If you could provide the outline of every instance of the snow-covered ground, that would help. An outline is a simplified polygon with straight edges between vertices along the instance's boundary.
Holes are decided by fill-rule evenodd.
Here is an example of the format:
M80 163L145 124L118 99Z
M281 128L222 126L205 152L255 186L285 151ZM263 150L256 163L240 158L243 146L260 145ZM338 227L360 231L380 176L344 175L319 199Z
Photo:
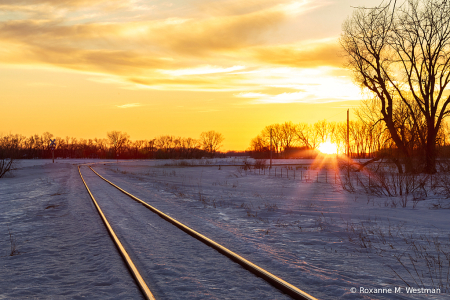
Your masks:
M139 292L123 263L119 260L114 246L111 242L109 236L105 234L104 225L96 214L78 174L76 164L82 161L59 161L53 165L50 160L28 160L20 162L13 178L1 178L0 186L0 299L101 299L106 298L127 299L126 295ZM11 257L11 242L9 231L18 253Z
M449 210L440 208L446 200L441 196L429 194L425 200L414 203L411 199L404 208L399 204L402 198L369 196L363 193L349 193L343 190L334 171L315 168L331 167L334 163L309 160L274 160L273 171L245 170L237 166L243 164L242 159L189 160L111 161L104 163L94 160L56 160L54 165L48 160L21 160L13 177L0 179L0 298L73 299L135 299L141 297L105 230L79 177L76 165L89 162L103 176L162 211L319 299L443 299L450 298L442 289L440 294L408 294L405 287L426 288L449 287ZM196 294L198 299L254 299L282 299L282 295L265 288L262 296L254 292L258 283L249 279L234 286L241 292L231 292L220 297L213 293ZM194 293L195 286L213 290L218 287L206 282L195 285L180 272L189 268L180 259L167 254L171 264L161 269L161 276L181 276L176 288L182 288L186 281L186 293ZM150 281L162 299L174 299L168 278L161 280L155 272ZM90 170L83 166L83 173L95 195L104 193L100 181L95 181ZM161 231L162 226L138 216L135 226L140 222L149 230ZM164 262L164 254L153 244L144 250ZM116 212L122 209L120 204L109 213L119 226L128 227ZM12 257L10 231L18 252ZM362 289L376 289L377 294L361 293ZM115 196L106 196L102 206L108 205L108 198L114 200ZM231 281L237 271L226 273ZM241 291L248 286L247 297ZM296 164L289 169L285 164ZM220 268L222 262L213 262Z

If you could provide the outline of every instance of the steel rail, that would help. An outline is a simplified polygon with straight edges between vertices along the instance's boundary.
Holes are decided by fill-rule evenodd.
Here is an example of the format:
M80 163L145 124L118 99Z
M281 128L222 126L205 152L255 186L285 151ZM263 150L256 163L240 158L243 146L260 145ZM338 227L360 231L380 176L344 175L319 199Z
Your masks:
M89 167L92 171L102 179L122 192L134 200L142 204L153 212L193 237L211 247L236 262L249 271L265 280L272 285L295 299L306 300L319 300L289 283L274 275L262 268L254 264L237 254L210 239L194 230L171 217L138 198L124 190L110 181L106 179L99 174L90 166Z
M78 169L81 178L90 196L99 214L115 244L130 271L138 285L145 299L150 300L156 300L142 277L131 259L120 241L107 220L100 207L95 199L81 173L79 164Z

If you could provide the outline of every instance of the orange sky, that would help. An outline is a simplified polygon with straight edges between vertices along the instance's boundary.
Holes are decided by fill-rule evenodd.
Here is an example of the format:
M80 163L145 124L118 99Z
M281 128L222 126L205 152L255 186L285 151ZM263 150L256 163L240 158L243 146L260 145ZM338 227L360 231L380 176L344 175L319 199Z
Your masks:
M169 135L198 138L202 131L214 130L223 133L225 140L221 150L245 150L251 141L266 125L288 121L313 123L319 120L342 121L346 120L346 109L357 106L361 95L359 88L352 83L351 73L344 68L344 62L338 40L343 22L356 6L373 6L381 2L373 0L318 0L288 1L262 0L183 0L173 1L139 0L2 0L0 6L0 134L19 133L27 136L48 131L59 137L71 136L81 138L106 137L106 131L117 130L128 132L132 139L149 139L162 135Z

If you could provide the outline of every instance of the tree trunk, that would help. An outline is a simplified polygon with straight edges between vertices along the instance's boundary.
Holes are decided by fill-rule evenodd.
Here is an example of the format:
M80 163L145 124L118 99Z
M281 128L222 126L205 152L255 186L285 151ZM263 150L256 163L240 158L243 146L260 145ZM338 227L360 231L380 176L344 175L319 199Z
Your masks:
M402 165L398 159L393 159L393 162L396 166L398 170L399 174L403 174L403 170Z
M426 152L425 156L426 160L425 170L424 171L429 174L433 174L437 172L436 167L436 144L435 139L436 141L435 133L433 132L434 130L429 129L428 131L427 142L425 152Z
M407 173L411 173L412 171L412 160L409 152L403 141L398 134L392 120L392 111L391 113L390 111L391 115L385 114L383 111L382 113L385 117L385 123L388 129L395 144L400 152L404 157L401 161L404 161L405 165L405 172ZM393 158L393 160L398 169L399 173L403 173L402 163L397 158Z
M406 156L408 157L405 157L403 161L405 165L405 173L412 173L414 170L413 165L413 161L411 157L410 156Z

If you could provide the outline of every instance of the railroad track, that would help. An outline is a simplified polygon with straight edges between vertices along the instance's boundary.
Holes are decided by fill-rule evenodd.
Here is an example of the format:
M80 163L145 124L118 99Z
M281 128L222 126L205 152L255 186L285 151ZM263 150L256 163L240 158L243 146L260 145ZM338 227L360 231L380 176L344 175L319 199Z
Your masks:
M166 214L126 191L100 175L89 165L90 170L96 174L99 178L130 198L146 207L152 212L164 220L175 226L185 233L193 237L227 257L255 275L263 279L282 292L295 299L310 300L317 300L317 299L262 268L252 263L244 258L203 235L178 221ZM78 169L81 178L106 228L115 244L125 263L140 289L145 299L156 299L149 287L122 243L110 224L82 175L80 165ZM151 248L147 250L152 251Z

